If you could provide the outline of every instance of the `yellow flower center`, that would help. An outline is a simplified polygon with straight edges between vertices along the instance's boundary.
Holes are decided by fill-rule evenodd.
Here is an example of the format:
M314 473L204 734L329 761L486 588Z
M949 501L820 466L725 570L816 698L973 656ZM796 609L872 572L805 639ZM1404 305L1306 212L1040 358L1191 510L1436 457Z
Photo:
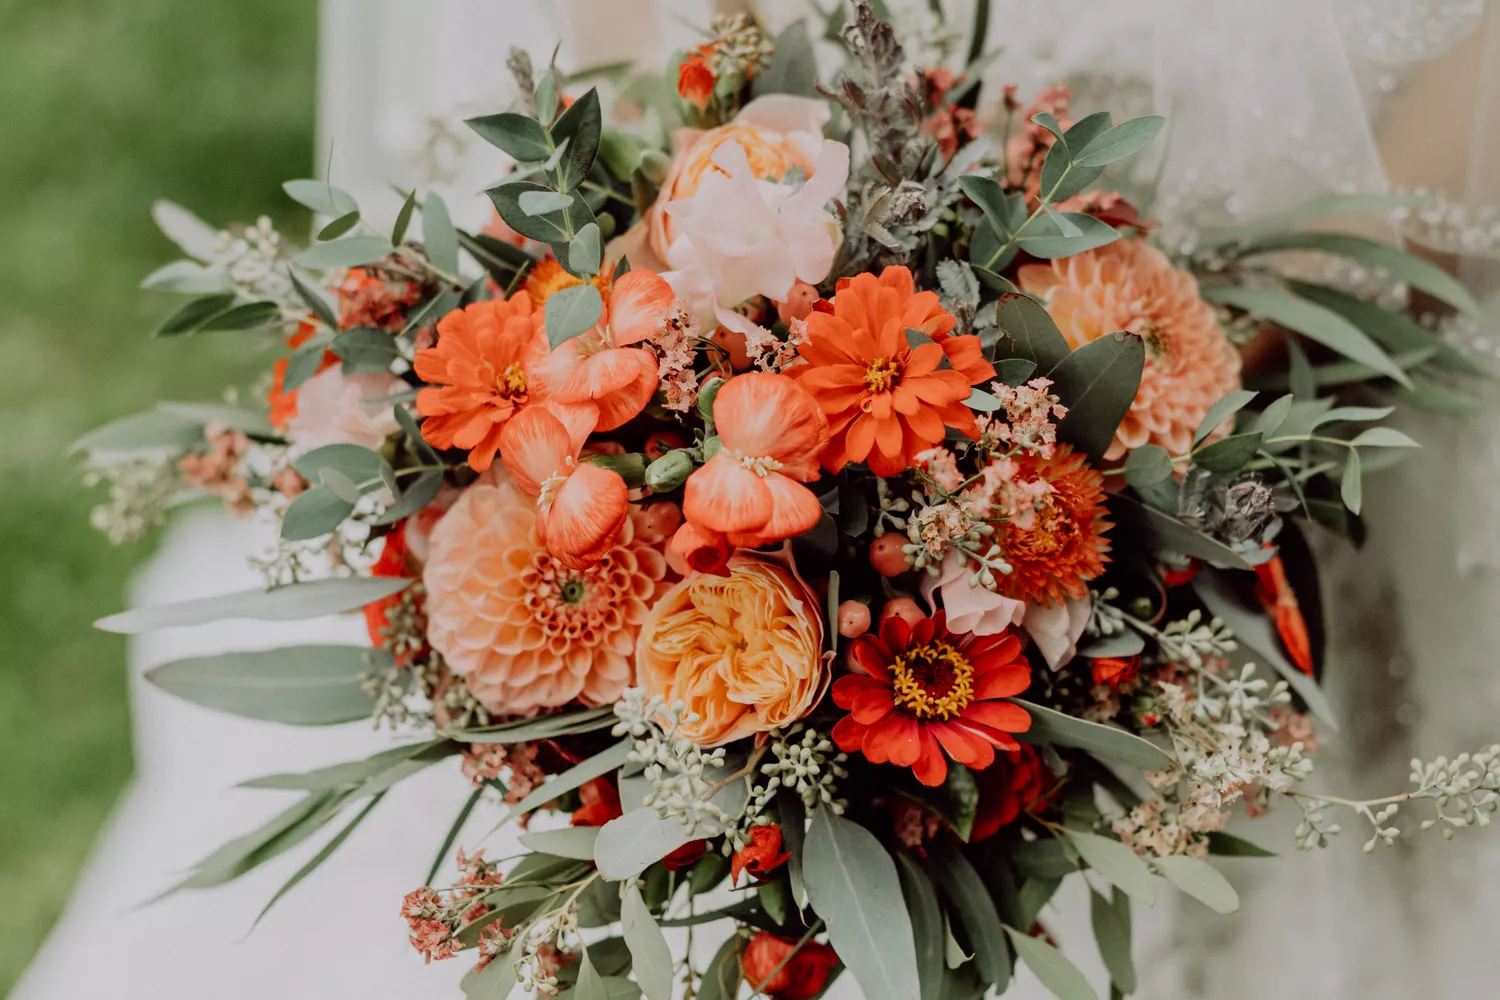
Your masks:
M946 642L937 640L899 655L891 666L893 698L896 704L918 719L948 720L956 716L973 701L973 669L967 658Z
M527 384L524 370L520 364L512 363L503 370L495 373L494 380L496 392L502 397L509 400L519 400L524 402L527 394Z
M869 365L864 376L864 381L869 391L874 392L887 392L894 388L901 378L901 365L893 358L879 357Z
M736 451L732 451L730 456L749 471L762 478L773 472L778 471L784 466L781 462L770 456L758 456L746 455Z

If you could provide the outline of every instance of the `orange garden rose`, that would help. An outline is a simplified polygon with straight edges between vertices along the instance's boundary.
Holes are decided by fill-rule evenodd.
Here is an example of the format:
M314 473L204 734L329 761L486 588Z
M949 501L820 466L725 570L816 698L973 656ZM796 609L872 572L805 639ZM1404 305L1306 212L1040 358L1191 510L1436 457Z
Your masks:
M1068 445L1057 445L1051 458L1024 452L1013 457L1019 481L1044 481L1050 488L1037 499L1034 514L1023 521L1014 519L996 523L993 539L1013 571L996 579L998 591L1004 596L1035 604L1058 604L1068 600L1082 600L1088 596L1088 582L1102 574L1110 545L1104 534L1113 525L1105 519L1103 476Z
M1146 344L1145 366L1137 394L1105 457L1112 460L1151 442L1178 456L1188 453L1196 428L1213 403L1241 386L1239 356L1218 324L1212 307L1199 297L1196 279L1189 272L1174 269L1164 253L1139 239L1127 239L1048 264L1021 266L1018 280L1023 290L1044 300L1050 314L1074 350L1104 335L1122 330L1140 335Z
M807 317L807 339L797 351L808 364L786 371L818 400L834 434L822 457L823 466L836 473L850 462L865 462L877 476L896 476L914 464L915 456L941 442L949 426L977 438L976 418L964 404L973 384L994 378L994 368L983 359L978 336L949 336L957 322L940 304L936 292L916 292L911 272L903 266L887 267L878 278L871 274L857 275L835 294L832 313L815 311ZM916 329L935 341L911 348L905 331ZM950 360L952 368L938 370L943 361Z
M421 427L423 437L435 447L468 449L470 467L481 472L491 468L505 423L533 399L537 367L547 358L548 346L541 309L536 309L524 291L509 298L480 301L449 313L438 322L436 346L417 351L413 365L417 375L430 385L419 390L416 409L426 418Z
M592 706L614 702L632 681L631 657L639 630L658 596L666 589L667 562L653 540L648 543L632 518L625 521L612 546L587 568L570 569L548 551L538 532L535 503L513 484L502 479L493 485L483 481L469 488L432 530L424 579L430 642L485 708L496 715L522 715L580 700Z
M699 720L679 727L682 736L701 746L714 746L792 724L810 711L826 689L828 676L823 652L824 630L814 594L789 569L743 554L730 560L727 576L696 574L671 587L654 605L641 628L636 648L637 681L651 695L662 695L669 704L680 699Z
M1028 730L1031 721L1028 711L1003 699L1021 694L1029 687L1031 674L1020 639L1009 631L981 637L949 632L944 611L912 624L897 616L882 619L878 635L867 634L850 642L849 660L859 672L845 675L833 683L834 704L850 713L835 725L832 735L839 748L848 753L861 752L873 763L911 767L918 780L929 787L944 784L949 758L981 771L995 761L995 750L1016 750L1020 746L1011 734Z

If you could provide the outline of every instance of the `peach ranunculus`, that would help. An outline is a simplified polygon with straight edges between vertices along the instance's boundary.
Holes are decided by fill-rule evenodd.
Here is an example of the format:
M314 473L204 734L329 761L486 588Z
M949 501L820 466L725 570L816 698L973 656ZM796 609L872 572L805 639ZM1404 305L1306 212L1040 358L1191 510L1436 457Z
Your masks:
M641 628L636 649L637 681L651 695L662 695L668 703L681 699L698 720L679 729L682 736L701 746L715 746L793 724L813 709L827 688L829 673L823 649L824 625L815 597L793 570L753 556L739 554L730 560L728 576L696 574L670 588L654 605Z
M594 328L557 346L536 369L539 384L554 411L566 408L598 415L593 429L608 431L623 425L641 412L659 387L658 361L650 351L636 345L654 339L678 310L673 290L660 275L638 268L613 281L605 297L605 311Z
M1193 274L1173 268L1164 252L1131 238L1047 264L1024 265L1018 272L1022 289L1041 298L1073 350L1116 330L1138 333L1146 344L1146 359L1139 389L1105 456L1112 461L1147 443L1158 444L1175 457L1188 453L1196 428L1214 402L1240 387L1240 358L1215 318L1214 309L1200 298ZM1228 433L1227 423L1217 434Z
M678 147L656 202L648 209L644 221L649 249L658 261L666 261L676 234L677 222L664 211L669 202L694 196L705 177L720 170L711 160L717 147L733 139L745 150L756 179L778 181L791 169L798 166L811 175L823 140L823 129L831 118L827 103L821 100L787 95L765 95L746 104L732 122L706 131L684 129L674 133L673 140Z
M308 379L297 391L296 413L287 419L287 431L294 451L301 454L326 445L348 443L378 450L389 436L399 429L392 401L372 402L408 389L406 383L392 375L379 373L344 375L338 366L326 369Z
M849 172L849 149L845 144L825 139L818 152L810 178L800 187L760 180L745 147L734 138L716 145L710 160L719 171L703 177L694 195L670 201L664 208L678 229L666 258L672 269L664 275L704 326L718 324L740 333L749 333L753 326L733 310L757 294L777 302L787 302L798 283L817 284L826 278L843 238L837 221L824 207L842 193Z
M416 409L426 418L422 425L422 436L435 447L468 449L470 467L482 473L492 465L506 421L534 399L536 371L549 352L542 312L523 291L509 298L479 301L445 315L437 325L437 345L417 351L414 362L415 373L430 385L419 390Z
M519 489L536 502L536 529L549 551L567 566L590 565L613 546L629 514L628 489L619 473L579 460L577 440L560 418L542 407L530 407L508 421L500 438L501 459Z
M828 424L814 399L791 379L778 374L750 373L733 377L715 396L712 414L723 447L687 479L682 508L685 520L706 537L727 536L728 544L753 548L800 534L816 526L823 512L818 500L804 484L819 478L818 458L829 438Z
M667 566L656 540L636 517L628 518L608 549L588 568L569 568L547 550L536 527L536 505L512 483L494 473L467 489L432 530L424 574L429 641L485 708L495 715L521 715L579 700L591 705L610 704L632 683L632 657L638 632L656 598L666 589Z

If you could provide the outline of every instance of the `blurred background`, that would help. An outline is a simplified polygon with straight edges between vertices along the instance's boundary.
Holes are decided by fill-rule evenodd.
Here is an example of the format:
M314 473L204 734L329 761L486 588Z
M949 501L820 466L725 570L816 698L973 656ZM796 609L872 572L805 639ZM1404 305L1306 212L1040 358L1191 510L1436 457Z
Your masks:
M306 0L260 0L252 4L156 0L104 5L73 0L4 0L0 13L0 258L7 300L0 336L0 477L6 485L0 508L0 550L7 568L0 580L0 900L0 996L8 992L58 916L101 828L131 773L124 639L83 625L120 607L130 573L153 553L156 537L114 549L88 523L96 492L82 488L66 446L91 427L164 398L200 398L207 387L247 383L256 373L253 348L242 336L154 342L148 332L174 307L169 296L138 291L140 278L180 253L158 232L148 213L153 198L169 197L212 221L247 220L270 208L279 227L300 233L306 213L279 192L282 179L309 174L314 132L317 5Z

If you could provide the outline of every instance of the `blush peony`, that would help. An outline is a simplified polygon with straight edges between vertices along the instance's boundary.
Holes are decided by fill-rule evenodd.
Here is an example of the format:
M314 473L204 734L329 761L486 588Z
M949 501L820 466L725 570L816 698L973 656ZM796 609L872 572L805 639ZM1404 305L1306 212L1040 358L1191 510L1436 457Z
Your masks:
M1177 456L1189 451L1195 430L1212 404L1240 386L1240 357L1217 322L1212 308L1199 297L1196 280L1189 272L1173 268L1165 254L1137 239L1119 241L1069 258L1023 266L1018 276L1022 289L1041 298L1073 350L1114 331L1134 332L1143 338L1147 353L1139 390L1105 457L1114 460L1150 442Z
M681 727L682 736L701 746L714 746L786 726L805 716L822 696L829 679L823 653L824 625L813 594L791 570L743 554L730 560L727 577L698 573L670 588L652 608L641 629L636 649L638 683L652 695L662 695L668 703L681 699L699 720Z
M594 706L615 701L632 681L631 657L637 634L666 583L666 558L630 517L611 546L588 568L570 569L547 551L536 528L536 505L512 483L490 473L495 485L482 481L468 489L432 530L424 575L430 642L485 708L496 715L521 715L579 700Z
M399 429L391 402L370 402L405 390L409 387L401 379L385 374L358 374L345 376L339 367L330 367L309 379L297 390L296 413L287 419L287 430L294 452L301 454L329 444L352 444L379 450L387 437Z

